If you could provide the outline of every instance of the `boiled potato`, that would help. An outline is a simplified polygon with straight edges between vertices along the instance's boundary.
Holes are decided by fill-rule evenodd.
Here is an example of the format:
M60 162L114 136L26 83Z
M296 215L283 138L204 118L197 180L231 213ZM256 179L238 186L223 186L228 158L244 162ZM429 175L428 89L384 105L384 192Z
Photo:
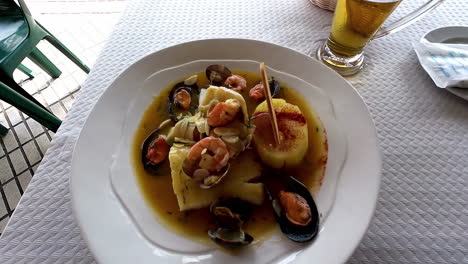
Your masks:
M299 107L288 103L283 99L273 99L272 103L276 114L280 136L280 144L276 146L274 139L269 116L263 113L268 113L268 109L266 101L258 105L253 115L258 117L252 120L256 127L256 131L254 135L254 142L258 153L263 162L271 167L275 168L292 167L298 165L304 157L308 148L308 136L307 123L305 118Z

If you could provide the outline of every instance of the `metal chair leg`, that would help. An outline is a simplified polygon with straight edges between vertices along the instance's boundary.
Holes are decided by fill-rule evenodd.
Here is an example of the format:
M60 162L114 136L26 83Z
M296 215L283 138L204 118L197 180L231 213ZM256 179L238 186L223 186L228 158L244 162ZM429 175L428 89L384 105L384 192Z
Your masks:
M34 48L32 52L28 55L28 59L29 58L52 77L54 78L58 78L61 74L62 72L37 48Z

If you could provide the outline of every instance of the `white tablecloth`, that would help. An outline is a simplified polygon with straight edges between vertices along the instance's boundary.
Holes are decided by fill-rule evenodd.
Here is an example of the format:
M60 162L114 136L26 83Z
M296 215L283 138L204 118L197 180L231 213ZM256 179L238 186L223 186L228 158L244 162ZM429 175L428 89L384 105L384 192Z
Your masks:
M468 263L468 168L468 103L435 86L419 65L411 44L431 29L448 25L468 25L468 3L464 0L449 0L421 21L398 33L373 42L367 47L368 64L362 73L349 79L367 103L376 124L383 154L383 178L375 216L366 235L349 262L354 263ZM81 90L77 101L53 139L52 144L38 169L0 240L0 263L91 263L95 261L82 239L71 210L69 186L70 166L73 146L89 112L99 97L121 71L133 62L147 54L178 43L202 38L231 37L257 39L275 43L306 53L312 52L314 41L328 36L332 13L318 9L305 0L192 0L135 0L130 2ZM406 13L422 1L405 1L396 13Z

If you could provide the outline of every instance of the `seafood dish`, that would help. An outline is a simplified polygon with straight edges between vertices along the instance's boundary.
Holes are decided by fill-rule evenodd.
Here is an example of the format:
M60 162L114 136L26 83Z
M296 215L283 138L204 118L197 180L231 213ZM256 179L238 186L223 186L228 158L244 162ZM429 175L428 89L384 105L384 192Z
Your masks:
M313 197L317 194L325 173L328 155L328 146L325 128L313 108L291 87L272 76L264 83L259 73L232 70L223 65L208 65L205 70L175 81L154 99L143 115L132 142L132 163L139 186L161 224L180 235L205 244L212 242L223 248L230 249L242 248L250 244L260 243L277 230L290 240L301 243L313 241L319 231L320 215Z

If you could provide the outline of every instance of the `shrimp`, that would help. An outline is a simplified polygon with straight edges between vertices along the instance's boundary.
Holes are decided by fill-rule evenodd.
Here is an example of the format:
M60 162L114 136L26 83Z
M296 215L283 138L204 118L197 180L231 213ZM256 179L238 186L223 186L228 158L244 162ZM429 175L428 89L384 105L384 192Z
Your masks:
M247 82L246 79L241 76L237 75L232 75L226 79L224 84L229 88L230 88L235 91L240 93L244 91L245 90L247 86Z
M213 108L208 114L207 121L209 126L216 127L224 126L232 122L240 110L241 106L239 101L235 99L229 99L224 102L217 103Z
M190 150L187 155L188 163L186 164L198 165L199 168L206 170L211 173L215 173L221 171L228 163L229 157L229 152L225 143L219 138L210 137L206 137L196 143Z
M249 97L253 100L257 102L263 101L265 98L265 94L264 87L262 83L260 83L255 86L249 91Z
M184 89L179 89L181 90L174 94L174 102L183 110L188 110L190 106L191 102L191 96L189 92Z
M164 138L165 137L159 136L151 145L148 149L146 156L147 160L148 160L154 165L158 164L165 160L169 153L169 146Z
M295 193L291 192L280 191L279 196L280 203L285 212L287 219L293 224L301 226L307 226L310 222L312 218L310 208L305 199L301 196Z

